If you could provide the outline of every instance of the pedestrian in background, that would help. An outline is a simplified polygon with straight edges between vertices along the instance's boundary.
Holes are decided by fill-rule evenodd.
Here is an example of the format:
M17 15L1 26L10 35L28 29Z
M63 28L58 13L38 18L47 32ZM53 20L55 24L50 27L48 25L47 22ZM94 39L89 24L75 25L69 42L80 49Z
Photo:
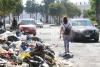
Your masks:
M65 17L64 16L63 21L61 24L60 33L60 37L58 38L61 38L62 37L64 42L65 54L69 53L69 41L71 37L72 39L72 27L70 23L68 23L68 19L69 18ZM67 35L64 34L65 30L65 28L68 28L69 30L69 34Z
M1 20L0 21L0 28L2 28L3 24Z
M17 24L17 20L14 18L13 17L12 28L14 30L16 30Z

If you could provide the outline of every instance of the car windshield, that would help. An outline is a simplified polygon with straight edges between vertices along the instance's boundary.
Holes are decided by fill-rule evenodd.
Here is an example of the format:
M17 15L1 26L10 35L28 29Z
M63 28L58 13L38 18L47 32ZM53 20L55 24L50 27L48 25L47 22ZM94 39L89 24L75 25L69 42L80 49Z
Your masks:
M41 23L41 21L40 20L36 20L36 23Z
M93 26L92 22L89 20L72 20L71 24L72 22L72 26Z
M21 24L27 25L31 25L35 23L35 21L33 20L23 20L22 19Z

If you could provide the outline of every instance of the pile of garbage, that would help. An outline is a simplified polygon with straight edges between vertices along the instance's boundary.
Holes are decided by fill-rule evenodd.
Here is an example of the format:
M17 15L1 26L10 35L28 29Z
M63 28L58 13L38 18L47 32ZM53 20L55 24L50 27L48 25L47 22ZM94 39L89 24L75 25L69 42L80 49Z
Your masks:
M38 37L33 36L33 37L27 34L21 33L21 31L19 36L18 33L19 32L12 33L14 32L7 31L3 29L0 29L0 67L52 67L56 65L55 54L55 53L52 49L48 43L46 43L43 41Z

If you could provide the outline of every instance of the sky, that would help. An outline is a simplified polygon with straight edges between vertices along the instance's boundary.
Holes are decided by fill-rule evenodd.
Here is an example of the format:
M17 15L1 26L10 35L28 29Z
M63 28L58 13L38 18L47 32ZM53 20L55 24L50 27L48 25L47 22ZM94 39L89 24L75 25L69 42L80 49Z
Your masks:
M70 2L88 2L88 0L70 0ZM27 0L23 0L23 1L24 6ZM41 2L43 0L36 0L37 2Z

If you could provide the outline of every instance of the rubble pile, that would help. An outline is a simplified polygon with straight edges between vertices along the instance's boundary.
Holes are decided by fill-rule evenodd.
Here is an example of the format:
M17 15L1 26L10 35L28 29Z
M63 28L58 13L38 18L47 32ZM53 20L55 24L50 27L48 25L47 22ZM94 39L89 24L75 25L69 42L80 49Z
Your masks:
M3 29L0 29L0 67L64 67L64 64L71 65L71 67L73 67L73 64L69 64L71 63L67 61L57 55L57 57L54 51L50 46L50 44L46 43L43 41L38 37L33 36L33 37L27 34L20 32L14 32L16 33L8 31L7 31Z
M17 34L18 32L16 34L12 32L3 30L1 28L0 33L0 67L52 67L56 65L55 54L55 52L49 47L51 46L40 39L41 38L35 37L31 37L30 35L22 34L21 32L20 36Z

